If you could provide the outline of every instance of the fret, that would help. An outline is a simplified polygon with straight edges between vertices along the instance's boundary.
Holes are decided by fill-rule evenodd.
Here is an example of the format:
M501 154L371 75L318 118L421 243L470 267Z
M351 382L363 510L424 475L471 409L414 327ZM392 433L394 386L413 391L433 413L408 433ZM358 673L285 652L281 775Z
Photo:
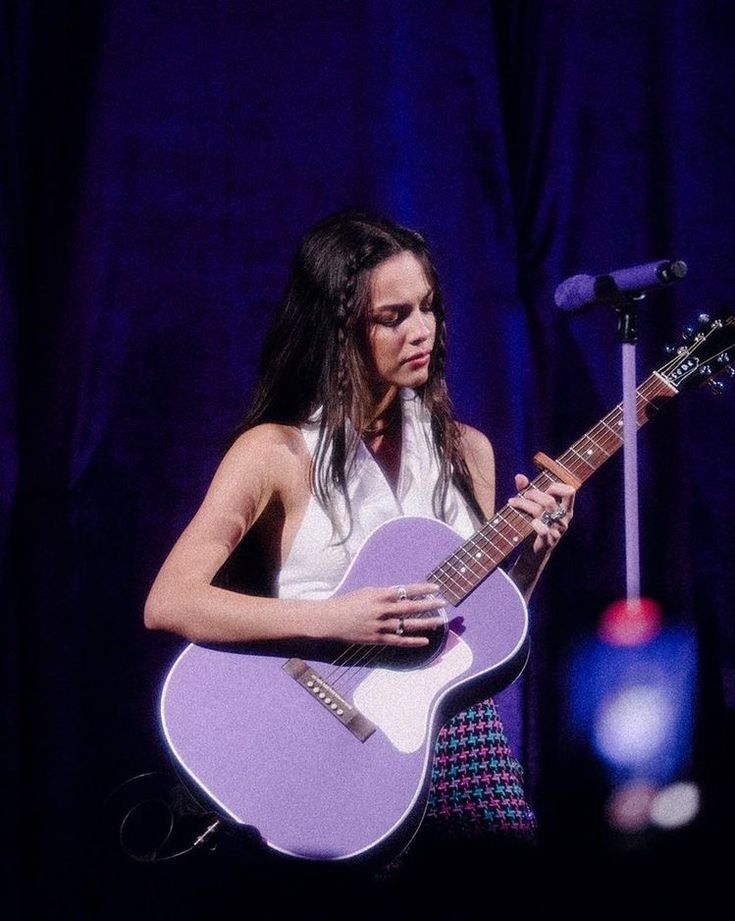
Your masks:
M590 438L595 444L608 458L614 452L606 450L604 440L597 437L590 432ZM604 425L604 419L603 422Z
M596 455L597 446L595 442L587 436L585 436L577 442L575 447L575 451L583 462L589 467L591 472L597 469L598 463ZM608 454L604 454L604 459L607 459Z
M477 563L470 550L465 544L455 555L456 562L455 564L461 576L464 577L468 574L477 578L478 575L484 577L486 573L486 567L481 567L479 573L475 568Z
M617 424L617 428L615 428L609 423L608 423L607 419L603 419L600 424L604 426L609 430L611 434L616 440L620 440L622 437L621 433L622 425L622 419Z
M487 539L494 547L500 551L495 542L497 538L504 542L506 546L506 552L514 547L516 542L510 537L506 536L502 529L494 524L486 523L482 529ZM489 528L492 528L492 537L487 534ZM506 522L502 522L502 524L507 524Z
M468 594L468 585L463 586L456 570L453 566L450 559L432 572L429 577L430 581L436 581L440 586L442 593L452 592L461 598ZM445 571L449 568L449 572Z
M467 549L467 553L471 555L473 565L481 567L483 572L487 573L488 560L491 566L495 561L493 556L486 550L480 547L477 539L482 533L477 531L477 534L470 539L465 546Z

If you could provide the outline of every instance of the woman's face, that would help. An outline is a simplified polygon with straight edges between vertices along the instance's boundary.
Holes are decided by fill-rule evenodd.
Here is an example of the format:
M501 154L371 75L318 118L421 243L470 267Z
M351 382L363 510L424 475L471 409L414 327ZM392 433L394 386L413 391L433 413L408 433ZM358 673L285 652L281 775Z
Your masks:
M435 340L436 320L432 305L434 293L421 264L412 253L405 251L387 259L372 270L370 278L370 302L368 310L368 338L376 399L381 399L390 391L403 387L415 388L427 382L429 370L429 364Z

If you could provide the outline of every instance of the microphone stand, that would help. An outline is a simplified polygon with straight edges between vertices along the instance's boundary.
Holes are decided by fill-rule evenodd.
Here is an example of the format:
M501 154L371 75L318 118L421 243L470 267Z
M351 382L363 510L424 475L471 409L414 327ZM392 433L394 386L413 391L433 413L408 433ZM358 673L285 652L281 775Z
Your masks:
M639 516L638 507L637 432L637 389L636 366L637 321L636 304L646 298L643 293L619 296L615 304L618 315L618 332L621 343L623 391L623 443L624 465L625 533L626 568L626 594L628 600L638 599L640 595Z

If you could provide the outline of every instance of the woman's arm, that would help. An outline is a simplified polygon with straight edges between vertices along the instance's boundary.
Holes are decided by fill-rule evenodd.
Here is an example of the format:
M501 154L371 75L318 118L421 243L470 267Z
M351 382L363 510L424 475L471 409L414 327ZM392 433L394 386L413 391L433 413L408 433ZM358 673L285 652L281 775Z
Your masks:
M300 433L285 426L263 425L243 433L222 461L213 478L201 506L174 545L154 581L145 604L144 621L147 628L170 631L194 642L251 642L292 638L315 638L406 646L424 646L430 641L422 634L443 624L441 618L415 617L442 606L441 599L422 597L437 592L437 586L427 583L407 586L409 598L400 602L393 588L368 587L352 593L325 600L277 599L245 594L212 585L215 575L270 503L280 503L286 523L297 527L309 497L308 466ZM401 617L406 618L405 633L397 634Z
M295 446L286 428L278 426L259 426L243 434L230 449L217 469L201 505L170 551L151 588L145 604L144 619L147 628L171 631L193 641L243 641L306 635L314 628L315 618L309 616L308 606L239 593L211 585L215 575L268 505L283 492L284 481L296 469Z
M567 528L573 514L574 490L565 484L559 483L552 484L547 493L534 488L529 489L529 480L524 474L516 474L515 482L518 495L511 498L508 504L528 515L536 535L534 539L526 541L509 574L520 590L525 600L529 600L553 549ZM463 447L476 496L486 518L490 519L495 514L495 464L493 447L486 436L474 428L463 426ZM546 523L541 519L545 512L554 512L560 504L565 508L565 517L550 523Z

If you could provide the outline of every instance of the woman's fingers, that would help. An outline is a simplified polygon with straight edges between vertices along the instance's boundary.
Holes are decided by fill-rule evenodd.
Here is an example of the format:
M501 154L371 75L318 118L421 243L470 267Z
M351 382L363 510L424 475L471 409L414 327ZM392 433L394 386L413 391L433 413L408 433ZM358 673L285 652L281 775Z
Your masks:
M442 627L446 621L445 616L433 613L441 610L447 602L438 595L439 587L436 583L426 582L394 585L382 591L384 609L380 615L383 621L381 633L384 642L390 645L421 646L428 644L429 640L426 634Z
M545 526L562 519L571 517L575 492L573 488L563 483L553 482L546 492L532 486L524 475L518 474L516 478L516 486L519 493L508 501L510 506L528 514L533 521L539 520Z

